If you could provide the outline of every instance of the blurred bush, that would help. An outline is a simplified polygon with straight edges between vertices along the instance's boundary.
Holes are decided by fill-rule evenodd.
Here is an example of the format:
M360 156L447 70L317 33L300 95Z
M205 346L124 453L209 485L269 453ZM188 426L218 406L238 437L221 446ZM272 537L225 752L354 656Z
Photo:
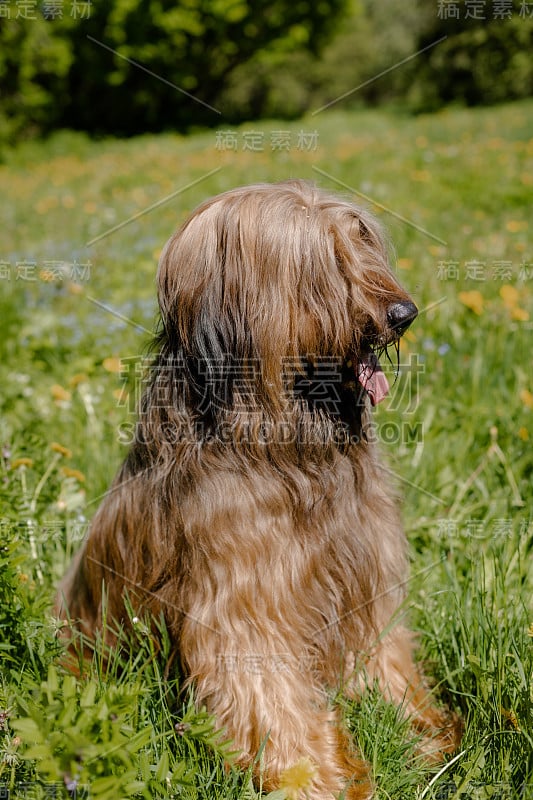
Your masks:
M400 72L390 72L381 78L377 76L416 50L418 33L420 29L420 15L416 0L381 0L380 4L365 0L356 4L352 3L349 15L343 20L339 30L324 48L319 57L301 50L289 54L257 53L248 64L242 64L233 72L220 98L226 115L238 122L244 115L295 118L308 110L313 111L330 103L342 102L345 106L387 101L403 91Z
M428 52L427 57L412 65L405 72L407 101L412 109L425 111L432 110L451 102L469 105L490 104L531 96L533 92L533 4L515 3L507 9L512 16L501 19L493 17L497 3L480 3L485 9L486 19L465 18L464 4L454 4L463 7L463 15L458 19L427 21L418 44L423 47L443 36L447 39Z
M13 140L20 135L27 137L49 130L61 123L60 102L74 59L72 43L55 27L41 18L31 20L15 19L0 19L0 141Z
M263 4L260 0L113 0L91 4L89 17L75 19L65 13L61 19L17 19L14 0L1 3L13 18L0 18L0 140L48 132L58 127L81 129L93 134L133 135L141 132L235 123L261 117L292 118L335 102L351 105L395 102L412 111L432 110L446 103L489 104L533 94L533 17L528 4L485 2L426 2L422 0L330 0L275 0ZM474 4L484 18L471 18Z
M45 132L59 126L85 130L93 134L126 135L169 128L184 129L192 125L215 125L222 119L218 108L221 94L234 70L260 52L286 54L296 51L317 54L336 28L349 0L274 0L265 4L259 0L163 0L109 0L91 3L89 17L73 19L66 7L60 19L20 19L15 2L2 3L4 18L0 19L0 87L4 134ZM42 2L43 15L48 5Z
M423 0L361 0L342 23L340 29L318 57L300 50L284 56L260 53L235 69L220 96L225 114L236 121L261 116L293 117L338 102L346 106L388 103L401 104L408 111L430 111L449 103L472 105L487 105L533 95L533 3L529 17L524 15L522 3L506 8L511 17L493 18L497 3L483 2L476 4L485 15L484 19L468 18L465 2L448 3L448 14L453 4L459 14L459 18L447 18L441 2L428 3Z

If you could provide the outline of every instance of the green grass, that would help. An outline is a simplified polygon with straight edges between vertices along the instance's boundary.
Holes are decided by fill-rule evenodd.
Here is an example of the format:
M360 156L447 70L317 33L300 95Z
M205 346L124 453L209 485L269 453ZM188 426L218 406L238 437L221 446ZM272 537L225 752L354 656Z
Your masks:
M532 595L533 382L531 348L533 281L533 102L492 109L447 111L414 119L385 112L327 112L293 123L264 123L236 128L237 150L220 150L215 131L184 138L168 135L96 143L66 132L5 154L0 179L6 217L0 231L1 396L0 565L0 782L20 795L25 782L42 798L48 786L77 780L99 798L128 796L243 799L255 797L248 777L223 767L228 746L214 734L209 719L178 698L177 684L163 675L164 654L155 658L142 634L133 663L105 672L96 665L83 680L64 675L56 665L59 648L49 606L55 587L126 450L124 441L135 416L135 365L145 350L156 316L154 278L159 249L188 212L207 196L240 184L299 176L344 193L363 192L388 229L401 279L422 311L402 350L402 369L389 400L376 414L377 433L404 499L404 517L411 544L410 618L419 635L420 650L441 696L465 718L462 750L442 773L421 764L402 718L373 691L358 706L339 698L355 737L374 769L378 798L477 798L533 798ZM273 132L289 131L289 150L271 150ZM319 134L315 150L297 148L300 131ZM126 400L116 359L131 359ZM263 133L263 150L244 150L247 132ZM89 265L79 281L72 280L72 264ZM152 211L139 213L173 192L175 197Z

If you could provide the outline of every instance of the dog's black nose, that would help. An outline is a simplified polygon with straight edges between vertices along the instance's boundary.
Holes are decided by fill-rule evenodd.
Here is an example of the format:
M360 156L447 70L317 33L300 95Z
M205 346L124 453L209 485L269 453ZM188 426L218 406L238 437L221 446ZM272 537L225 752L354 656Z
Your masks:
M418 314L418 310L415 304L410 301L400 301L391 304L387 310L387 317L389 325L394 331L399 336L403 334L414 320Z

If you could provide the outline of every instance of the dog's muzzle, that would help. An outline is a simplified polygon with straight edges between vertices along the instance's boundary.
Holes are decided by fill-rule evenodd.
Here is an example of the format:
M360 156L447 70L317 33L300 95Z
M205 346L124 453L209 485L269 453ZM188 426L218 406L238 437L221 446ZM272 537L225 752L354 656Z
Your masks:
M380 365L377 356L370 350L357 361L356 376L358 381L370 398L372 405L377 405L389 393L389 386L388 381ZM418 315L418 310L415 304L410 301L399 301L391 304L387 310L387 322L392 333L391 342L396 341L401 337Z

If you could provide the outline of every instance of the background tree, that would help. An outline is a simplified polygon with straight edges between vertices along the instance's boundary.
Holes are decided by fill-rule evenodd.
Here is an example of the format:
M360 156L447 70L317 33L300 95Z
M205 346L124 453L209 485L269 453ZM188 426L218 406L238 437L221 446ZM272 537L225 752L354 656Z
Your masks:
M459 18L439 18L437 14L425 16L418 42L421 48L444 36L446 40L427 53L427 57L409 67L404 73L406 94L410 106L417 110L429 111L451 102L473 105L486 105L531 96L533 91L533 6L529 3L513 3L502 12L511 16L497 17L497 3L485 3L480 6L482 18L467 17L464 4L455 2L460 11Z
M168 128L184 129L193 124L216 124L221 116L214 111L231 74L237 67L248 63L255 54L273 49L278 52L307 51L316 55L334 31L347 7L347 0L297 0L276 0L266 3L255 0L163 0L110 0L92 4L90 18L74 20L66 16L58 20L3 19L0 34L0 87L5 117L9 116L11 131L36 128L46 131L58 126L82 129L92 133L131 134Z

